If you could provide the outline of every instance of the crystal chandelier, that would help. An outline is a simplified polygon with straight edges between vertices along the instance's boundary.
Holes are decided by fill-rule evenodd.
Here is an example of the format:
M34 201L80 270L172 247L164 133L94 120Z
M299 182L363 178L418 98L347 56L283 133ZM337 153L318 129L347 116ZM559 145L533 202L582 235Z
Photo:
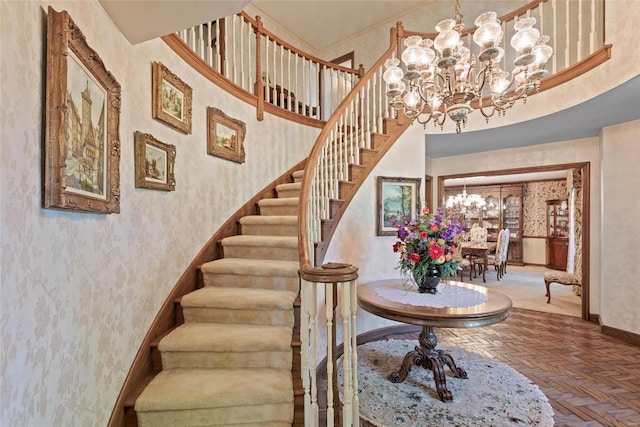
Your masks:
M412 120L424 125L431 120L442 129L448 115L456 124L456 132L460 133L473 109L470 103L477 101L479 109L487 121L496 113L501 116L521 98L525 103L528 92L539 90L540 80L550 74L544 67L554 50L546 44L550 37L540 35L539 31L533 27L536 21L532 16L518 20L514 26L515 33L511 39L511 45L515 51L514 68L510 73L499 68L506 51L499 46L503 33L502 28L495 12L484 12L475 21L476 29L472 38L481 50L477 57L466 47L461 39L461 33L464 28L460 11L460 0L456 0L456 19L446 19L438 23L435 28L439 33L433 41L416 35L406 38L404 42L406 47L401 56L406 72L400 66L400 60L393 58L386 61L383 77L387 85L387 96L391 99L389 103L396 111L401 111Z
M467 194L465 185L462 192L454 196L449 196L445 205L448 210L452 210L458 214L474 213L483 209L487 205L485 200L480 194Z

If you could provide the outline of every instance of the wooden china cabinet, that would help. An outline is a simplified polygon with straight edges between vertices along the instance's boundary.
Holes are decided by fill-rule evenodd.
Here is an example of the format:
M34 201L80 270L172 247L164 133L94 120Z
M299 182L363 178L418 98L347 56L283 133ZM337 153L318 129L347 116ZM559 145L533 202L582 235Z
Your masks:
M568 254L569 222L568 202L566 200L547 200L547 226L546 249L546 267L558 270L566 270Z
M475 225L487 228L489 241L496 241L501 228L510 228L510 240L507 260L513 264L523 265L522 242L523 202L523 184L497 184L499 185L466 186L467 194L479 194L485 199L486 205L482 211L462 214L460 218L466 222L469 228ZM463 187L445 187L445 201L450 196L463 192Z

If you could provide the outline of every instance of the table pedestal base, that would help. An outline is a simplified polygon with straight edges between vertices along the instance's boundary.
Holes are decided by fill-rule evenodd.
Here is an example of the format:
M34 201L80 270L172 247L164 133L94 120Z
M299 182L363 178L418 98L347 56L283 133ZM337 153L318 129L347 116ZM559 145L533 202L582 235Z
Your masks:
M444 371L444 363L448 366L456 378L467 378L467 374L464 369L457 367L452 357L442 350L436 350L437 339L432 326L424 326L419 338L420 346L416 346L414 350L406 354L399 370L390 374L389 378L392 382L397 383L403 382L408 375L413 365L421 366L427 369L432 370L437 391L439 398L443 401L448 401L452 400L452 395L446 386L446 377Z

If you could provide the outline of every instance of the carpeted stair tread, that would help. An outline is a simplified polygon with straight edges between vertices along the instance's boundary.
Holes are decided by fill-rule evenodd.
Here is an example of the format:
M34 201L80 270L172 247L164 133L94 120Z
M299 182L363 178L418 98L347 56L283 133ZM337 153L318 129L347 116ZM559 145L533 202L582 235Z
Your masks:
M242 288L208 287L204 287L183 296L181 300L181 304L184 308L188 307L219 308L233 310L249 309L256 310L292 310L296 294L290 291L281 291L264 289Z
M212 408L223 408L259 405L267 405L293 402L293 391L291 374L289 370L279 369L219 369L178 368L164 370L158 373L136 400L135 411L140 412L182 410Z
M243 217L239 220L241 225L251 224L254 225L298 225L298 217L290 215L273 215L269 216L257 215L251 215Z
M245 235L236 235L234 236L227 237L221 240L223 247L236 246L266 247L273 248L298 248L298 236L267 236Z
M291 351L292 332L290 328L280 326L260 325L241 325L187 322L179 326L163 338L158 345L158 349L162 352L245 352L282 351Z
M262 199L258 202L259 206L289 206L293 205L297 206L299 202L299 197L289 197L287 198L268 198Z
M304 169L300 170L293 172L292 176L295 182L301 182L304 176Z
M223 258L205 263L200 267L202 272L208 274L238 274L260 276L279 276L298 277L299 262L295 261L264 260L258 259L252 260L237 258Z

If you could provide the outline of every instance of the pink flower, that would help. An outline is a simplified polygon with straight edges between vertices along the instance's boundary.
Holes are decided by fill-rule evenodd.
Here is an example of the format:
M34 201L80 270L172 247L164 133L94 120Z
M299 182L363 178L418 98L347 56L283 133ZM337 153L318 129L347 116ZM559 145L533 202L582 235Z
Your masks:
M434 231L438 231L438 225L436 224L432 224L431 226L431 230Z

